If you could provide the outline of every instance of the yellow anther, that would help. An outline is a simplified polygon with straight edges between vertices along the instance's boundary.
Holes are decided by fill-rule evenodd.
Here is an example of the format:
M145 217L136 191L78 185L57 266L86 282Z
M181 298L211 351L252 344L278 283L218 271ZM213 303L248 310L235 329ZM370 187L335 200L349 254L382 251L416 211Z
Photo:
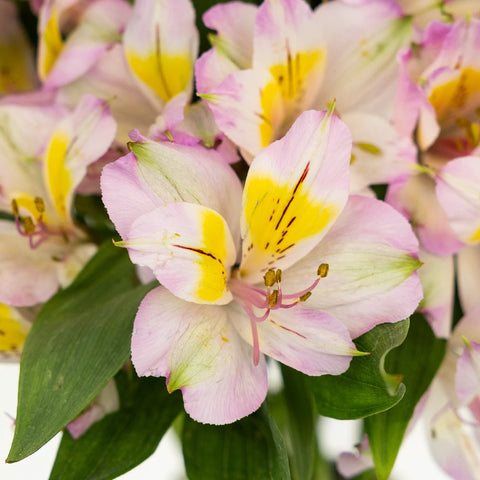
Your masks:
M275 279L277 283L280 283L282 279L282 273L281 269L277 269L275 276Z
M368 153L375 154L373 155L378 155L382 153L382 150L377 146L373 144L362 142L357 142L356 145L358 148Z
M272 269L271 269L267 271L264 276L264 282L265 286L270 287L274 285L276 281L276 275L274 270Z
M45 211L45 204L42 198L40 197L35 197L34 201L35 207L39 213L44 213Z
M299 301L303 302L307 300L312 294L310 291L308 292L306 292L306 293L299 297Z
M278 300L279 294L278 290L274 290L268 297L268 303L269 307L273 307L277 304Z
M328 274L329 270L329 264L327 263L321 263L317 270L317 275L321 277L321 278L325 278Z
M35 226L33 221L31 217L25 217L22 221L23 226L25 234L29 235L34 233L35 231Z
M14 216L19 216L19 210L17 201L14 199L12 199L11 203L12 209L12 213L13 211Z

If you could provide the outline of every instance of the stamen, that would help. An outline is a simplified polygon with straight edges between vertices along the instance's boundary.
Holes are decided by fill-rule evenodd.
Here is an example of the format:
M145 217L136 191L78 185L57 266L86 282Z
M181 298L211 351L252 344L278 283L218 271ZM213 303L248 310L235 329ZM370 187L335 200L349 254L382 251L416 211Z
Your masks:
M35 226L33 221L31 217L24 217L22 221L23 228L26 235L32 235L34 232L35 234Z
M19 210L17 201L14 199L12 199L11 203L13 215L17 217L19 216Z
M268 297L268 306L271 308L275 307L277 305L279 297L279 290L273 290L269 296Z
M35 197L34 202L36 208L39 213L44 213L45 211L45 204L42 198L40 197Z
M319 283L321 278L325 278L328 274L329 268L329 264L321 263L317 270L317 277L310 286L303 290L292 294L283 294L281 289L282 273L281 269L269 269L265 274L263 278L266 289L262 289L248 284L233 276L230 280L229 285L231 291L235 299L247 314L250 320L252 333L254 356L254 364L258 365L259 361L260 349L257 324L262 322L268 319L272 310L293 308L301 302L305 302L311 296L313 291ZM264 312L257 314L254 310L254 308ZM285 300L294 300L290 303L285 303ZM276 284L278 288L271 289Z
M265 273L264 277L264 283L266 287L270 287L274 285L276 282L276 274L274 270L272 268Z
M329 264L325 263L323 263L318 267L317 272L317 276L318 274L321 278L325 278L328 274L329 270Z
M312 294L311 291L309 291L307 292L303 295L299 297L299 301L302 302L306 301Z

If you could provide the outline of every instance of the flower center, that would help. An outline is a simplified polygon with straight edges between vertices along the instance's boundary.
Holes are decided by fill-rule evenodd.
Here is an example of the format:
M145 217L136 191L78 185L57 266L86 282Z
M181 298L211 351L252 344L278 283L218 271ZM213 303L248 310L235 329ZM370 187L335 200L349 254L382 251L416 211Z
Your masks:
M282 270L278 269L271 269L266 272L264 276L264 284L265 288L261 288L254 286L236 278L232 277L229 283L229 286L234 298L249 316L252 332L254 356L254 364L258 366L260 353L257 324L268 319L271 311L274 310L291 308L307 300L321 279L326 277L330 266L326 263L322 263L317 270L317 277L313 283L305 289L298 292L287 294L283 293L281 286L282 274Z
M40 246L50 235L54 234L61 235L61 232L55 232L49 229L45 219L45 201L40 197L32 197L25 195L12 199L11 203L13 215L15 216L15 221L17 230L21 236L28 238L30 247L34 249ZM27 215L21 215L21 210L28 212Z

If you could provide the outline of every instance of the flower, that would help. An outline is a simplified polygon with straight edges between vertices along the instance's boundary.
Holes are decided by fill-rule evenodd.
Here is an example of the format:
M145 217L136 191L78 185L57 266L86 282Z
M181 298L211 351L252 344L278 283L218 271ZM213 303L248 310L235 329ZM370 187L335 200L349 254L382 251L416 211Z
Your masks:
M56 105L43 105L23 104L16 98L0 106L0 143L3 153L0 159L0 165L3 173L0 183L0 209L13 213L14 221L0 220L0 236L2 244L0 255L0 302L13 306L28 306L44 302L52 296L60 285L65 286L70 283L86 262L96 250L96 246L89 242L85 233L76 226L71 215L74 193L87 171L87 167L105 153L113 139L116 127L105 102L90 96L85 96L74 111L69 113Z
M417 274L417 240L401 215L377 200L361 197L348 197L351 136L344 123L330 109L329 113L312 111L303 113L284 137L261 151L252 162L242 195L240 181L218 153L204 148L145 140L131 144L132 153L105 167L101 181L104 204L123 239L115 244L127 248L134 264L149 267L161 284L144 298L136 317L132 339L132 360L139 375L167 376L167 390L182 389L186 411L197 421L219 424L232 422L258 409L267 392L265 354L309 375L340 374L348 368L352 356L360 354L351 340L379 323L398 321L412 313L422 296Z

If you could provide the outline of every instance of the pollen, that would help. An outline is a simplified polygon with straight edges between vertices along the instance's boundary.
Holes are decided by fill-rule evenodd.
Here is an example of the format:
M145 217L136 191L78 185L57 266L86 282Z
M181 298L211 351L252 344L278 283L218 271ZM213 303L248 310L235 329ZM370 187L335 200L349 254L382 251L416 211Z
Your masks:
M34 233L35 231L35 225L31 217L25 217L22 221L23 226L25 234L28 235L30 235Z
M317 276L318 274L321 278L325 278L328 274L329 270L329 264L327 263L321 263L317 270Z
M312 295L311 291L309 291L307 292L301 296L300 295L299 300L300 302L304 302Z
M268 297L268 306L271 308L275 307L277 305L279 297L279 291L277 290L273 290Z
M266 287L270 287L274 285L276 282L276 272L272 269L271 269L267 271L264 276L264 283Z
M44 200L40 197L35 197L34 202L35 207L39 213L44 213L45 211L45 205Z
M19 210L17 201L14 199L12 199L11 203L12 209L12 213L13 211L14 216L19 216Z

